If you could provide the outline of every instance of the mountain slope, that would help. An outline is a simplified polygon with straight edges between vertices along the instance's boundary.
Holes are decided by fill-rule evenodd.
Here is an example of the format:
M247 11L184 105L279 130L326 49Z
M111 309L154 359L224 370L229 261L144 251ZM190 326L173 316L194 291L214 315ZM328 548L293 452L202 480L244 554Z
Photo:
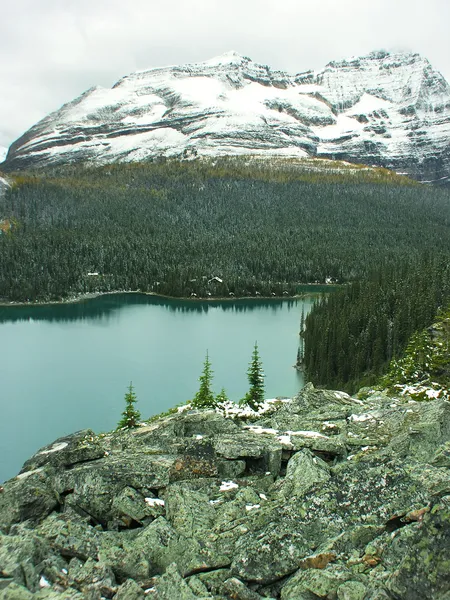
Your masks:
M294 157L321 156L379 165L407 173L420 180L448 180L450 169L450 87L443 77L433 69L428 61L417 54L392 54L376 52L362 58L330 63L321 71L290 75L253 62L247 58L231 52L202 63L152 69L135 73L121 79L111 89L93 88L36 124L12 145L5 166L9 169L91 160L101 164L121 161L140 161L162 156L185 157L199 155L257 154Z

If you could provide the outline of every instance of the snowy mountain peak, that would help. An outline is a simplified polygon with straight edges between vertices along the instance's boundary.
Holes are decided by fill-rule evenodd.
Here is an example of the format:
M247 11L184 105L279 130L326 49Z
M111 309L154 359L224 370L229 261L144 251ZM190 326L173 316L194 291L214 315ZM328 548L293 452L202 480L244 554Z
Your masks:
M250 58L241 55L235 51L229 51L220 55L208 60L203 63L206 65L214 66L216 65L237 64L241 64L245 62L252 62Z
M330 62L322 71L309 71L295 75L275 70L232 51L203 62L157 68L134 73L119 80L111 89L93 88L38 123L12 145L5 166L10 169L79 161L102 163L147 160L156 156L183 157L240 154L295 157L318 156L383 166L407 173L421 180L448 180L450 169L450 90L448 82L419 54L377 51L365 56Z

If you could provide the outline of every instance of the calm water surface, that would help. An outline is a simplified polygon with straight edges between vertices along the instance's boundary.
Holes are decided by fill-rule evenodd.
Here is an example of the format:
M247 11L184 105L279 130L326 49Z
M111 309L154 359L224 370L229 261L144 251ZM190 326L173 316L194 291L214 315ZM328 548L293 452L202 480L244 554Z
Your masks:
M246 374L254 343L258 344L266 375L266 397L293 396L303 385L302 377L292 366L296 359L300 318L303 306L306 315L314 298L262 301L251 300L194 302L164 299L134 294L118 294L93 299L70 305L0 308L0 482L16 475L25 460L41 447L66 434L88 427L97 432L112 430L116 425L124 407L124 394L131 379L139 400L137 406L144 419L187 401L196 393L207 348L214 372L214 392L224 387L231 399L237 401L246 393L248 385Z

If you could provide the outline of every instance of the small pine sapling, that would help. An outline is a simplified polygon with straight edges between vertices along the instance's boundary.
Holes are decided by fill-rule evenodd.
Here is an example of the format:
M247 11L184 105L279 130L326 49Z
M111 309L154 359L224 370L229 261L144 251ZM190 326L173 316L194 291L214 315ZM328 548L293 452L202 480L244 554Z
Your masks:
M264 388L264 373L261 360L260 360L257 343L255 342L254 351L253 349L252 358L247 373L250 388L243 400L241 404L248 405L252 410L257 411L264 402L265 391Z
M199 390L194 397L191 404L193 408L211 408L216 406L216 401L213 393L211 389L211 385L213 376L213 372L211 368L211 364L209 360L209 356L207 351L205 359L202 373L199 378L200 384Z
M215 399L215 401L216 405L220 405L229 402L229 399L226 393L225 388L222 388L220 392L217 395Z
M122 414L122 417L118 424L117 429L128 428L133 428L138 426L141 418L140 412L135 408L134 404L137 402L137 398L131 381L127 392L125 395L125 401L126 405L125 409Z

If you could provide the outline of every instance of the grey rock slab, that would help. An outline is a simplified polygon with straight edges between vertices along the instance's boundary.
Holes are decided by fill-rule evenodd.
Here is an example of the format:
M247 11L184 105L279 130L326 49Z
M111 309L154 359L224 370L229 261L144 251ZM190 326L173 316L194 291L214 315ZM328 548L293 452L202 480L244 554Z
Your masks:
M8 587L0 591L0 600L33 600L33 594L28 590L22 586L14 583L11 583Z
M145 594L141 587L137 585L137 583L131 579L129 579L117 588L117 591L114 597L115 600L140 600L145 598Z
M309 553L309 547L305 539L299 531L288 531L274 525L269 525L259 531L252 531L241 536L236 543L235 554L231 569L233 574L242 580L265 584L273 582L294 572L298 567L300 562Z
M8 531L13 524L29 520L36 522L44 518L59 506L59 497L53 488L52 483L52 478L48 472L41 468L21 474L5 483L0 494L0 530Z
M246 464L246 471L248 474L257 473L263 474L269 472L276 476L280 472L282 449L281 444L276 440L271 437L253 433L242 432L231 436L219 436L214 442L214 446L217 453L220 457L231 460L244 460Z
M367 591L367 587L363 583L356 581L351 581L351 580L344 583L338 587L337 592L337 596L338 600L364 600Z
M287 465L286 477L280 490L280 494L285 497L296 496L301 496L314 487L320 487L321 484L327 482L330 478L330 468L327 463L311 453L310 451L305 449L293 455Z
M195 538L203 538L205 534L209 533L214 523L216 515L213 505L210 504L208 496L202 493L189 490L175 484L167 488L165 493L166 513L166 517L176 531L188 537Z
M262 600L262 596L247 587L243 582L236 578L230 578L224 582L223 591L232 598L236 600Z
M116 516L113 506L113 499L127 487L135 489L140 492L143 496L152 495L152 491L167 486L170 480L170 473L176 462L176 457L170 456L148 456L144 454L128 454L124 452L119 454L110 455L95 463L76 466L68 471L60 472L54 477L53 484L58 493L65 496L66 503L87 516L91 517L99 523L105 524Z
M282 588L281 593L281 600L312 600L316 598L336 598L338 588L351 577L351 573L339 567L330 567L324 570L316 569L300 570L291 578L287 582Z
M158 600L198 600L198 598L191 589L186 582L181 576L175 564L171 564L159 580L156 586ZM212 597L208 595L204 600Z
M67 467L75 464L93 461L103 457L105 454L105 449L101 442L101 439L91 430L87 429L59 438L52 443L40 449L35 455L25 462L22 468L21 473L33 470L47 464L59 467Z

